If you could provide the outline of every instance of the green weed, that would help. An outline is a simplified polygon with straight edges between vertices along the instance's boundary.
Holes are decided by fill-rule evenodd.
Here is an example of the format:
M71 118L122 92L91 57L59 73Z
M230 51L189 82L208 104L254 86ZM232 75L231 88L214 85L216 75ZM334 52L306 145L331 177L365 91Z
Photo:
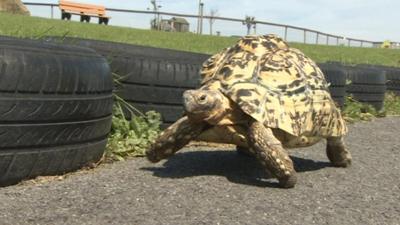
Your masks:
M385 95L384 104L384 108L378 112L373 106L359 102L350 96L347 96L346 99L344 109L342 110L342 114L345 120L351 123L359 121L369 121L377 117L382 117L389 116L400 115L400 96L390 92Z
M160 131L161 117L159 113L152 111L142 113L119 97L115 96L116 99L113 110L112 127L109 137L105 153L105 159L109 161L113 161L117 160L120 161L132 156L143 156L148 147L158 135ZM125 109L125 113L131 113L131 118L129 121L125 116L123 108Z
M347 96L345 100L344 108L342 111L343 118L348 122L351 123L358 121L369 121L376 117L377 117L378 113L374 107L370 105L362 103L356 100L351 96Z
M122 108L120 103L116 103L114 106L114 113L112 121L112 127L105 153L106 160L124 160L124 158L132 156L143 156L147 148L158 135L160 128L159 129L161 118L160 114L153 111L149 111L142 115L132 115L132 118L128 121L123 114Z
M384 104L385 110L387 115L400 115L400 96L397 96L395 93L391 92L387 92L385 96L385 100Z

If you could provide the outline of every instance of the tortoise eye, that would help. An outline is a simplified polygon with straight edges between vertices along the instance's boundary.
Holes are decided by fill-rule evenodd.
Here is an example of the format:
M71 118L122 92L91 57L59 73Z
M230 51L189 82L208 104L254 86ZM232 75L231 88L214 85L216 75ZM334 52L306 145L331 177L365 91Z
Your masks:
M201 95L199 99L201 101L205 101L207 98L207 96L205 95Z

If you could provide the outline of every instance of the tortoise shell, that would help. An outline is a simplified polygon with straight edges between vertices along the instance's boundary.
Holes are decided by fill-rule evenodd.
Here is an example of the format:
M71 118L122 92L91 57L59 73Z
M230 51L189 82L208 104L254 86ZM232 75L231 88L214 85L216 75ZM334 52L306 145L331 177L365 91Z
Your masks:
M314 62L297 49L291 48L280 38L274 35L266 35L264 36L247 36L242 38L234 45L214 55L204 63L201 71L202 81L202 89L211 89L220 91L238 105L242 111L256 120L264 123L267 127L280 129L296 136L304 135L311 136L342 136L348 131L337 107L332 99L328 90L328 85L322 72Z

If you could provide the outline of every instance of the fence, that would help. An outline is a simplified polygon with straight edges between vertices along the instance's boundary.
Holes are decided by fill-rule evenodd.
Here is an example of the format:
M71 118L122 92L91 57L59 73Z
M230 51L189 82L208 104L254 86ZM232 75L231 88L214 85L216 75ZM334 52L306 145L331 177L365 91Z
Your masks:
M378 47L380 42L376 42L367 40L352 38L348 38L319 31L311 29L289 25L255 20L251 20L251 24L259 30L265 30L267 31L262 33L275 33L283 37L285 40L293 42L299 42L311 44L338 45L364 47ZM150 21L152 16L159 21L161 16L170 16L187 18L188 19L192 19L191 25L197 23L192 20L199 20L199 15L185 14L158 11L132 10L124 9L106 8L107 12L124 14L123 13L146 15L151 15L145 20L141 17L139 21ZM215 16L202 15L200 20L209 20L220 21L220 26L225 28L228 26L221 25L223 22L236 23L240 23L240 27L247 22L245 19L240 19ZM24 2L25 5L29 7L50 7L50 17L54 18L56 13L60 13L58 9L55 14L54 7L58 7L58 4ZM129 22L127 22L122 24L129 27ZM210 32L212 35L212 30L210 27ZM125 18L124 21L129 21ZM292 32L292 35L288 34ZM263 27L257 26L262 25ZM294 31L295 35L293 35Z

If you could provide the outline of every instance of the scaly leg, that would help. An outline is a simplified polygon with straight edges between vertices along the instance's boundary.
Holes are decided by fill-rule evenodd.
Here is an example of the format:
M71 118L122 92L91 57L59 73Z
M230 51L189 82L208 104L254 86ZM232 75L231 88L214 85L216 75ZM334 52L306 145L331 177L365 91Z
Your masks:
M297 181L296 175L296 171L294 170L293 163L288 154L283 147L281 143L273 134L272 130L266 127L261 123L257 121L253 121L250 125L249 130L249 144L255 152L258 159L266 169L278 179L281 187L288 188L294 187Z
M327 147L326 149L327 155L332 164L337 167L347 167L351 165L352 158L350 153L346 148L343 139L343 137L331 137L327 138Z
M155 163L172 155L176 152L182 148L201 133L206 127L206 123L202 122L198 123L193 123L185 116L177 121L161 133L160 135L146 152L146 156L148 160Z

